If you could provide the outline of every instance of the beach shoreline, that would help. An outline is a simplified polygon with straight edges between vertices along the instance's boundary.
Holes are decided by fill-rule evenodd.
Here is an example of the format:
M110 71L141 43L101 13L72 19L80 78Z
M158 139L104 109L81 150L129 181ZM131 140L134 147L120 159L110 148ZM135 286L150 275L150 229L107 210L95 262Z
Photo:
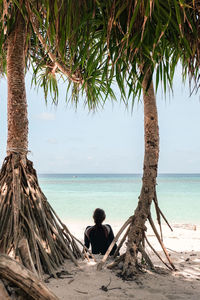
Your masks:
M59 269L66 270L71 274L71 278L57 279L50 279L48 285L60 299L65 300L69 299L73 300L77 299L103 299L109 299L113 300L118 299L155 300L176 300L180 299L187 300L199 300L200 290L200 225L194 224L179 224L172 224L173 232L165 225L163 225L163 237L164 243L177 270L175 271L169 271L151 250L147 246L147 251L156 267L160 270L159 274L149 271L139 276L136 280L127 282L116 276L117 271L105 268L101 271L96 271L96 263L93 261L79 261L80 269L74 266L72 262L66 261L64 265ZM83 242L83 235L85 226L84 222L83 225L71 223L67 224L70 232ZM149 241L166 262L166 259L158 242L152 230L148 225L147 236ZM112 224L115 235L122 225ZM103 285L105 286L111 282L109 286L111 289L106 292L101 289ZM98 255L97 261L103 258ZM121 252L125 251L125 244Z

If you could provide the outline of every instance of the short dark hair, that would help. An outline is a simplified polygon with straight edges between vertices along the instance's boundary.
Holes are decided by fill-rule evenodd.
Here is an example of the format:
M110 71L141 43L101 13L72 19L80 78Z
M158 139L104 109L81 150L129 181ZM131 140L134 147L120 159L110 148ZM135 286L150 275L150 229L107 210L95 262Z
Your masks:
M100 225L101 225L104 220L105 220L106 216L105 211L102 209L99 208L95 209L95 210L93 214L93 217L95 224Z

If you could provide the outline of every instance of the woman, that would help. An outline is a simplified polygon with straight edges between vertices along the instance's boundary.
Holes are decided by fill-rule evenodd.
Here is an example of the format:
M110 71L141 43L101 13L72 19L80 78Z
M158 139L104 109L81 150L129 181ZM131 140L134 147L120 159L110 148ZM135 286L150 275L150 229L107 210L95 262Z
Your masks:
M105 254L107 250L114 238L114 235L111 226L107 224L106 225L102 225L102 223L105 219L106 216L104 210L97 208L94 212L93 217L95 224L94 226L88 226L85 231L84 238L84 242L86 247L89 248L91 243L92 253L95 254ZM111 252L110 253L112 256L117 248L117 245L115 244Z

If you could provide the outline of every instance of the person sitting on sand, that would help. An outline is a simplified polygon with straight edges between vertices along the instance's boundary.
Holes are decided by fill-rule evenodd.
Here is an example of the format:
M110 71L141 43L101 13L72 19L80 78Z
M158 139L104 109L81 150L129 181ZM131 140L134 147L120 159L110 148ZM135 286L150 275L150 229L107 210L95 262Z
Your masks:
M92 253L95 254L105 254L107 250L114 238L113 230L109 224L103 225L102 224L106 217L104 210L98 208L93 212L93 217L95 224L94 226L87 226L84 235L84 243L87 248L89 248L91 243ZM117 248L117 245L115 244L111 252L110 253L112 256Z

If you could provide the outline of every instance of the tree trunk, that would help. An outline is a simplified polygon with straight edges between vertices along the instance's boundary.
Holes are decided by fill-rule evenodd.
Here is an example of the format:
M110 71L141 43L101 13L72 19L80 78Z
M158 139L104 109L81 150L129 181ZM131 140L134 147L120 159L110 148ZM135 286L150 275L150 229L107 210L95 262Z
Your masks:
M143 92L144 114L144 122L145 144L145 148L143 170L142 187L139 199L138 205L134 213L133 220L128 235L128 240L127 247L124 264L122 272L122 276L126 278L130 277L136 273L139 266L138 261L138 253L141 249L144 255L143 249L144 233L146 229L145 223L150 214L150 210L151 204L155 194L157 171L159 155L159 135L158 122L156 100L153 87L153 82L151 82L147 92L147 89L151 76L150 70L146 75L143 81Z
M7 59L7 74L8 96L7 106L8 124L7 151L8 154L14 152L26 154L28 149L28 129L27 106L25 86L25 78L24 74L25 70L25 59L24 55L25 37L25 23L23 18L20 13L18 13L16 19L13 29L8 38Z
M125 279L131 279L138 271L143 269L144 264L139 263L139 255L142 262L149 266L151 269L155 269L151 260L145 251L145 240L159 258L171 271L176 269L171 260L151 217L151 204L153 199L155 205L158 223L161 230L161 215L172 231L170 226L158 205L156 190L156 184L159 154L159 134L157 110L156 99L153 86L151 70L148 70L145 75L142 84L143 92L144 114L144 124L145 146L143 169L142 186L137 207L133 216L129 218L120 230L117 236L128 226L128 227L114 255L116 257L122 245L126 240L128 235L126 252L119 257L116 258L114 262L107 266L108 268L112 268L120 264L121 276ZM145 233L147 229L145 225L147 218L157 238L169 263L170 264L165 263L164 261L151 245L147 239ZM97 267L100 270L105 262L107 257L112 249L110 246L108 251Z
M8 38L7 59L8 93L8 130L7 151L8 155L5 159L0 174L0 252L10 255L35 272L41 277L46 273L56 275L55 271L58 266L62 264L65 258L70 258L77 265L77 258L81 257L81 253L73 237L67 229L58 218L46 199L39 186L36 171L34 170L32 162L27 159L28 143L28 128L27 107L25 87L24 62L24 49L26 29L22 14L18 11L12 30Z
M13 287L13 291L16 290L20 296L21 295L24 297L19 299L52 300L59 300L45 285L38 277L20 264L6 255L0 255L0 277L12 283ZM9 300L13 299L13 297L9 297L8 293L1 280L0 281L0 296L3 295L0 299L4 300L8 299Z

